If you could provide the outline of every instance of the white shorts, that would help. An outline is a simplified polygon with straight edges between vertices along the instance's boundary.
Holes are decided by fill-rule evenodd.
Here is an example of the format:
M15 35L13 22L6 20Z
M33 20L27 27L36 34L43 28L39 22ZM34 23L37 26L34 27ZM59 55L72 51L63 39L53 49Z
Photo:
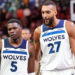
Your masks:
M61 70L51 71L42 71L41 70L40 75L75 75L75 69L67 69L69 70L65 70L59 71Z

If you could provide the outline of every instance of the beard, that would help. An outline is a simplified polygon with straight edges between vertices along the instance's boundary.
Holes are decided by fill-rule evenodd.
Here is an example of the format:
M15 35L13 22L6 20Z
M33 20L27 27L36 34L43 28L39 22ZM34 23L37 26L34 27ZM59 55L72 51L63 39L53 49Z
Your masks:
M52 25L54 21L53 17L47 19L43 19L43 23L48 26L51 26Z

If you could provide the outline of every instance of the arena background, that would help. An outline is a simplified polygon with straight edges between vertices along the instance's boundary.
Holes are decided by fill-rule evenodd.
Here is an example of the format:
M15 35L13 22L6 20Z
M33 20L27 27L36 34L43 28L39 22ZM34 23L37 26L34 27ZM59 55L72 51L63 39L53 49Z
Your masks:
M0 0L0 39L8 37L7 29L6 26L9 19L14 18L18 18L22 23L22 27L25 28L29 28L32 33L32 37L33 35L33 33L36 27L39 27L37 26L41 25L42 21L41 12L41 6L44 1L47 1L45 0ZM58 12L57 17L61 19L65 19L75 22L75 0L53 0L56 4Z
M47 0L0 0L0 38L4 38L7 37L8 34L7 33L6 25L8 20L11 18L16 18L20 19L22 23L22 27L25 28L25 27L30 29L33 35L34 30L37 26L41 25L42 21L41 14L41 10L40 12L41 8L41 4L45 1ZM74 15L75 9L75 0L52 0L56 3L57 7L58 13L57 17L61 19L66 19L72 21L74 21L75 17L75 13Z

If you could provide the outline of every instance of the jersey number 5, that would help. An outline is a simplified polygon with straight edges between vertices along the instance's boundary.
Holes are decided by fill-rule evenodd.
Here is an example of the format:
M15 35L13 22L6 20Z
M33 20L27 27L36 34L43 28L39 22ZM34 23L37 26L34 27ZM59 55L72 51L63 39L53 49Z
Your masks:
M17 71L17 65L16 67L17 62L16 61L12 61L11 63L11 67L13 68L9 69L13 72Z
M55 41L53 45L53 43L49 43L48 46L48 47L52 47L51 48L49 52L49 54L57 52L59 52L59 48L60 48L61 41L57 41L56 43ZM55 45L57 45L57 46L56 50L54 50Z

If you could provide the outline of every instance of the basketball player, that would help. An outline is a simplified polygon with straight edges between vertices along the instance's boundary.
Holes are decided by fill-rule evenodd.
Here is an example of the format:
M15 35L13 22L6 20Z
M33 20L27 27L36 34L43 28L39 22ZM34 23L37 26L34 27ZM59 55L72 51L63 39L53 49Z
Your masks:
M29 41L31 43L31 47L35 46L34 45L34 43L32 39L31 38L32 36L30 35L32 35L30 30L28 28L24 28L23 30L22 28L22 38L24 38L24 39ZM32 65L33 62L33 60L29 60L29 62L32 62L32 63L29 63L29 74L30 74L32 70L34 65ZM35 61L35 69L34 69L36 72L36 67L38 62ZM40 54L40 50L39 52L38 56ZM38 71L38 73L39 73L39 72Z
M31 45L30 46L31 48L34 47L33 43L31 39L31 35L32 35L29 29L28 28L24 28L23 30L22 28L22 38L29 41ZM34 65L33 62L34 64L34 59L30 59L28 64L29 70L28 69L29 74L34 73L33 71L34 67L33 69ZM34 49L34 51L35 51L35 50ZM31 62L31 63L30 64L30 62Z
M36 50L35 54L36 56L35 55L36 59L34 59L38 62L39 62L38 59L38 53L40 49L38 48L41 48L42 53L41 64L40 62L41 66L41 70L40 68L41 75L74 75L74 73L75 69L74 71L75 64L73 55L74 57L75 53L75 26L72 22L65 20L61 20L56 17L57 13L57 11L56 6L54 2L50 0L47 0L43 3L41 11L43 20L43 24L37 28L35 30L34 35L35 49L36 47L35 51ZM38 71L38 67L36 67L37 69Z
M32 62L29 62L29 60L33 60L33 61L33 65L34 65L34 61L33 58L34 60L34 54L35 54L33 50L34 50L34 47L30 47L31 44L26 40L22 39L21 34L22 30L20 21L16 19L12 19L8 21L7 28L9 36L8 38L1 40L0 41L1 46L0 44L1 52L1 75L28 75L28 69L29 71L28 67L28 63L32 63ZM32 68L32 72L34 72L34 67ZM36 74L32 74L30 75L34 75Z

